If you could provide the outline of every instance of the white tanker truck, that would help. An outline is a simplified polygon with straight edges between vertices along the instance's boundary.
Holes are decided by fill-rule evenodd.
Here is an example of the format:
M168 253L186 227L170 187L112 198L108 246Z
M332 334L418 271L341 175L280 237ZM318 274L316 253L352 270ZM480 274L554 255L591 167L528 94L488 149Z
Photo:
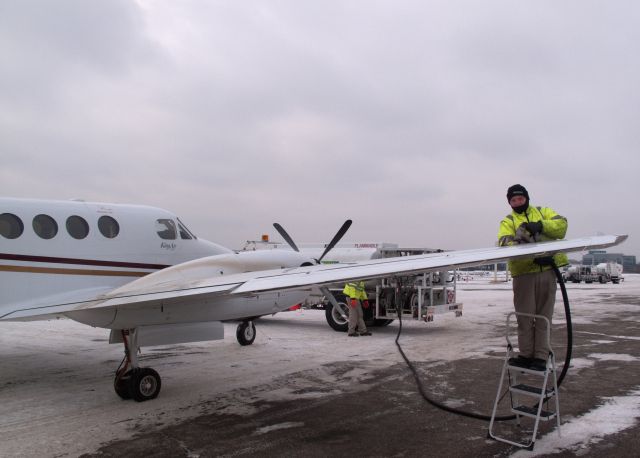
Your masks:
M607 262L596 265L574 265L569 267L565 274L565 281L576 283L579 283L583 281L586 283L591 283L598 282L603 284L610 282L617 284L623 280L622 273L624 268L620 264L613 262Z
M431 322L436 314L453 313L458 317L462 315L463 304L456 301L456 272L444 272L414 275L393 279L379 279L366 282L366 289L372 306L364 310L364 318L367 326L385 326L395 320L401 313L403 319ZM443 250L427 248L401 248L395 243L340 243L322 259L322 264L345 263L367 260L438 252ZM302 306L306 308L324 309L327 322L335 331L346 332L348 325L348 302L342 292L345 284L336 284L328 287L318 288L316 294L312 294ZM287 244L270 242L266 236L260 241L248 241L241 251L263 249L291 249ZM308 244L298 244L300 251L316 259L321 256L325 248L324 244Z

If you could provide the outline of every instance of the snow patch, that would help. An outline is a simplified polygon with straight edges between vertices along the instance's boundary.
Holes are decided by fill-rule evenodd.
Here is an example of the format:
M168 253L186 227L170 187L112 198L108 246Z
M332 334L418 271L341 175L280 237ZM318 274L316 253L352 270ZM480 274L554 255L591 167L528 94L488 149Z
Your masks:
M588 357L602 361L617 361L634 362L639 360L639 358L627 354L607 353L593 353L588 355Z
M536 441L534 450L531 452L522 450L512 455L514 458L535 456L559 453L568 450L578 455L585 452L590 444L595 444L602 441L606 436L620 432L635 425L640 415L640 389L636 389L625 396L619 396L603 398L603 404L588 412L561 425L561 437L558 437L556 429Z
M256 435L261 435L266 434L273 431L292 428L300 427L304 426L304 422L286 422L277 424L263 427L257 429L253 434Z
M585 358L572 358L570 364L570 369L574 370L578 370L592 367L595 365L595 361Z

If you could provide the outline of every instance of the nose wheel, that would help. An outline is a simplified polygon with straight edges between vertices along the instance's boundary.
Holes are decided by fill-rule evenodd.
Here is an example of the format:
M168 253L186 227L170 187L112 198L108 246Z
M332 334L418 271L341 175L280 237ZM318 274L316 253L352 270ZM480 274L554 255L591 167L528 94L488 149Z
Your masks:
M236 335L238 342L243 346L251 345L254 341L256 336L256 330L255 326L252 321L244 321L239 324L237 328Z

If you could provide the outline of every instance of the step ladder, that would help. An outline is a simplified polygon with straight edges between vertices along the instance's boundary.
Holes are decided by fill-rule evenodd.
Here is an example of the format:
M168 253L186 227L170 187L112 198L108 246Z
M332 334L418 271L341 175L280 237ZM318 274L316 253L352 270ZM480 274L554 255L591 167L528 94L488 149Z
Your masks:
M489 427L488 436L493 439L530 450L534 447L540 421L548 421L556 419L558 435L560 436L560 409L557 382L555 357L550 345L550 322L545 316L523 313L511 312L507 317L507 330L506 335L507 349ZM550 351L546 364L546 369L542 371L525 368L509 363L510 359L516 356L509 338L510 330L510 319L516 315L533 317L537 320L544 320L548 323L546 336ZM499 404L508 392L511 412L515 415L516 423L519 427L522 416L534 419L534 425L531 439L525 442L520 442L496 435L494 431L494 425ZM502 392L506 377L508 385L508 391ZM526 378L526 383L520 383L518 377ZM550 403L553 410L548 410Z

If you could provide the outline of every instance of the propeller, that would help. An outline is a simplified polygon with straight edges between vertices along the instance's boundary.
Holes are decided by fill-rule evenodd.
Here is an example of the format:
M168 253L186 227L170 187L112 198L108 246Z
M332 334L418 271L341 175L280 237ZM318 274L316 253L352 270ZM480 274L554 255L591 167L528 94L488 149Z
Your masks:
M299 250L295 243L294 243L292 239L284 229L279 223L274 223L273 225L274 227L283 238L291 247L294 251L299 252Z
M352 220L346 220L338 231L333 238L326 247L320 258L316 259L317 264L320 264L322 260L330 250L332 250L335 246L341 239L348 230L352 224ZM289 235L282 226L278 223L274 223L273 226L294 251L299 252L300 250Z
M348 230L352 224L352 220L346 220L333 238L327 246L322 254L317 261L319 265L322 260L329 251L334 248L334 247L341 239Z

